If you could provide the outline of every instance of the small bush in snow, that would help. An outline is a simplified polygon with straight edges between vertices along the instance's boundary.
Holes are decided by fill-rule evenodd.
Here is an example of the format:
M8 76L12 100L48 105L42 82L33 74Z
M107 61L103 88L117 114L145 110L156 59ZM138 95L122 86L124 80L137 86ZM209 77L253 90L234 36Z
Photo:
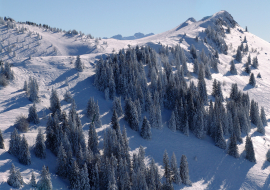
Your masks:
M8 81L5 75L1 73L0 76L0 85L5 87L6 86L8 85Z
M26 116L22 115L21 115L17 117L15 122L15 126L19 131L23 132L27 132L29 128L29 123Z
M64 95L64 100L69 103L71 103L73 100L73 98L69 90L66 90L66 93Z
M269 149L266 155L267 162L268 160L270 163L270 149Z

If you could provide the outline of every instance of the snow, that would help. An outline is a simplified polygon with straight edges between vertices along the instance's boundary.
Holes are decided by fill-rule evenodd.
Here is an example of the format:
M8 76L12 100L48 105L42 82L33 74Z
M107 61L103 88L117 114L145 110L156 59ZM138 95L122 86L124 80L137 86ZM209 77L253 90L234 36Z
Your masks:
M187 51L192 43L200 52L203 48L206 53L212 50L209 44L205 44L201 41L195 42L196 35L202 40L205 35L202 31L218 17L227 18L229 14L224 10L196 22L194 19L189 19L184 23L166 32L139 39L131 40L101 39L97 45L94 39L88 39L79 35L69 36L62 33L55 33L36 27L25 25L30 31L41 35L42 39L38 40L35 33L28 37L28 32L18 34L15 29L6 30L4 26L0 24L0 33L1 43L5 49L9 41L11 45L15 44L16 58L4 52L0 54L0 59L13 64L12 68L15 74L15 79L6 87L0 87L0 125L5 141L5 150L0 149L0 189L9 189L7 182L9 169L12 163L19 168L26 184L22 189L29 189L31 185L26 185L30 182L31 172L34 171L38 180L43 164L48 165L51 173L53 189L66 189L68 183L55 175L56 157L47 149L47 158L43 160L36 158L31 149L32 163L29 167L19 163L18 159L8 154L10 134L14 129L14 122L17 116L21 114L28 115L28 109L32 104L22 90L24 83L31 76L38 79L40 102L36 104L39 117L42 121L37 125L31 124L30 129L25 135L30 146L33 146L39 128L45 130L46 120L43 116L49 114L49 99L52 87L56 89L61 100L62 109L67 110L71 104L63 101L63 96L68 87L77 105L77 109L81 119L86 138L90 120L85 117L86 104L90 97L94 97L95 101L98 100L103 127L97 129L101 148L103 139L104 130L110 125L112 101L105 101L104 93L100 92L92 85L94 81L95 61L103 55L118 51L123 48L127 49L129 44L133 47L137 45L149 45L157 49L162 45L174 46L179 43L180 38L184 39L180 46ZM170 111L164 110L162 114L163 130L152 129L152 140L143 140L139 134L129 128L123 118L120 119L121 130L125 124L130 142L131 152L137 152L140 145L145 148L147 164L154 157L162 173L162 159L165 148L170 156L175 153L179 167L181 155L185 154L189 160L190 178L193 183L192 187L182 185L178 186L174 185L176 189L270 189L270 163L266 161L266 154L270 145L270 130L267 125L265 135L257 133L254 125L250 133L254 146L257 163L252 163L244 159L244 143L238 145L240 158L236 159L226 154L226 151L216 147L209 136L202 140L198 139L192 134L188 137L179 132L172 132L165 126L170 117ZM229 96L231 84L237 83L239 89L249 93L250 98L258 102L260 106L264 106L266 115L270 115L270 72L269 68L270 60L270 44L264 40L248 32L242 32L243 28L237 25L231 29L231 34L226 34L225 40L229 48L228 55L220 54L219 73L212 73L212 80L206 80L209 99L212 89L212 83L215 78L223 83L222 89L224 97ZM244 64L247 60L248 55L244 55L241 63L236 63L237 75L231 75L229 71L230 67L229 63L233 58L245 35L250 49L255 48L259 53L250 53L252 58L257 56L259 61L259 69L250 68L256 77L260 71L262 79L256 78L256 88L248 85L249 77L244 71ZM74 69L74 63L77 55L81 55L81 59L85 66L84 71L79 73ZM189 70L192 71L192 64L188 63ZM67 78L69 87L64 83ZM197 78L192 79L197 85ZM24 24L17 24L21 28ZM108 45L102 44L106 41ZM32 56L31 61L28 55Z

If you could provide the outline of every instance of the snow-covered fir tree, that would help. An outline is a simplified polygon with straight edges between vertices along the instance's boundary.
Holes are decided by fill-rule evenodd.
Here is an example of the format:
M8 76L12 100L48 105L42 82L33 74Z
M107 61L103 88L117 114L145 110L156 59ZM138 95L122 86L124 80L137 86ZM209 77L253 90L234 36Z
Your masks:
M64 95L64 101L69 102L67 103L72 103L73 99L73 97L69 90L66 90L65 94Z
M252 72L249 80L249 84L254 87L256 86L256 81L253 73Z
M35 175L33 171L32 170L30 181L30 185L33 187L37 187L37 184Z
M5 149L4 140L1 129L0 130L0 149Z
M263 105L261 108L260 117L263 124L265 127L267 125L267 121L266 116ZM1 134L1 130L0 132Z
M38 124L39 122L39 118L37 114L36 104L34 102L33 106L29 107L28 120L29 122L33 122L34 124Z
M95 123L91 123L89 127L88 144L88 148L90 152L90 149L92 153L93 152L95 154L99 153L98 146L98 138L94 124Z
M172 111L171 117L169 121L168 122L168 128L174 132L176 131L176 122L175 113L176 112Z
M48 167L46 169L45 164L42 168L40 180L39 180L37 185L38 189L39 190L52 190L53 188L50 175Z
M27 81L24 81L24 83L23 90L27 92L28 90L28 86Z
M257 131L262 134L265 135L265 129L262 122L260 117L258 117L257 124Z
M61 112L61 107L60 102L57 91L53 88L52 89L50 99L50 110L52 111L53 115L57 112L58 116Z
M84 65L81 60L79 55L78 55L75 62L75 69L76 69L81 72L83 71L84 67Z
M111 120L112 128L116 130L121 128L120 127L118 117L116 110L113 110L113 114Z
M171 177L171 170L168 154L166 150L165 149L163 156L164 173L164 178L165 178L167 183L171 183L172 178Z
M23 183L23 177L22 179L20 171L16 169L13 163L12 163L9 173L10 173L8 179L7 178L7 183L11 186L15 188L19 188L23 185L24 181Z
M172 177L172 181L178 185L180 185L182 183L179 170L178 169L177 164L177 160L175 155L173 151L173 154L171 158L171 169Z
M34 149L35 156L42 159L46 158L46 148L45 143L44 136L41 131L41 129L38 130L38 135L37 135L35 144Z
M256 57L254 57L252 61L252 66L256 69L258 69L259 63L258 62L258 58Z
M66 167L67 163L67 156L64 148L62 144L63 143L61 143L58 149L57 159L56 172L60 177L65 178L67 177L67 172L68 172Z
M242 60L242 55L240 46L238 46L236 57L235 59L239 62L243 61Z
M236 70L234 61L232 60L230 63L231 66L230 69L231 74L236 75L237 75L237 70Z
M251 137L247 135L246 140L245 149L246 153L246 157L245 158L251 162L256 162L255 154L253 146L253 143Z
M245 72L249 74L251 73L251 71L248 61L245 65Z
M144 117L142 125L140 134L142 137L142 138L146 139L150 139L152 138L151 127L149 122L146 117Z
M189 178L189 169L187 159L188 158L184 155L182 155L180 165L180 174L181 180L183 184L191 186L192 184L192 183Z
M25 165L30 165L31 163L31 155L29 149L28 143L24 135L23 135L22 139L20 143L20 150L18 158L19 158L19 162Z
M20 149L21 138L20 135L18 133L16 127L13 132L12 131L9 143L9 148L8 152L13 155L17 157L18 155L19 157Z
M28 82L29 86L28 85L29 89L29 100L33 102L37 102L39 101L38 92L39 94L39 89L38 84L35 78L29 78L29 84Z
M266 159L269 163L270 161L270 148L267 152L266 157Z
M240 157L239 156L239 154L236 140L236 136L233 134L235 133L233 133L230 138L227 152L228 154L236 158Z
M121 103L121 97L114 97L113 101L113 105L112 110L115 110L118 116L121 116L123 113Z
M222 127L221 122L219 122L217 127L217 131L215 142L216 142L216 146L217 146L222 149L226 149L227 145L226 147L226 141L223 136L223 131Z

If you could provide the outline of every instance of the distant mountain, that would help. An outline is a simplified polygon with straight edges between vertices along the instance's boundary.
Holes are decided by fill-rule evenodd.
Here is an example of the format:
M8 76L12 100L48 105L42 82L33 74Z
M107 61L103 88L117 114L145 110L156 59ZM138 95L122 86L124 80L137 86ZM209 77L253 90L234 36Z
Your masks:
M120 34L113 36L110 38L121 40L134 40L150 36L154 35L154 33L144 34L139 32L137 33L136 33L132 36L124 37Z

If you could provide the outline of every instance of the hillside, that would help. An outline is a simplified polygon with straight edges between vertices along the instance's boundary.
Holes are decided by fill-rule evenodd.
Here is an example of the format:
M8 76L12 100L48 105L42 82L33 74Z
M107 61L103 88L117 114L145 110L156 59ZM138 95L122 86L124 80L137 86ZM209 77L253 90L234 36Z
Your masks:
M31 148L34 144L38 129L46 130L47 117L50 113L50 96L52 87L57 90L61 103L62 110L69 110L71 104L62 100L68 87L77 105L77 111L81 120L85 136L87 139L90 120L85 116L87 102L91 96L98 102L101 117L102 127L97 129L98 138L100 142L100 150L103 146L104 132L110 125L112 114L112 100L106 101L103 93L94 86L95 71L97 62L101 56L117 53L122 49L134 48L138 46L149 46L158 52L163 46L173 47L180 44L187 58L188 71L193 72L193 60L189 51L193 43L199 54L203 49L206 55L213 53L217 46L213 41L208 39L208 44L203 41L206 36L205 29L209 26L224 31L224 40L228 47L227 56L219 50L219 57L218 72L212 72L212 79L205 79L208 99L214 99L211 95L214 78L222 83L223 96L229 98L232 84L237 83L239 90L249 94L250 100L254 99L258 103L259 107L264 106L268 122L270 113L270 101L269 97L270 89L270 73L269 69L270 59L270 44L240 27L227 11L221 11L213 15L197 21L191 18L173 29L165 32L140 39L128 40L104 39L100 40L90 39L85 36L75 35L68 35L62 32L54 32L41 28L24 24L16 24L16 28L8 30L6 25L0 25L0 42L3 50L0 54L0 59L11 64L16 78L6 87L0 87L0 126L5 142L5 150L0 149L0 189L7 189L11 187L6 183L10 166L13 162L20 170L25 183L29 183L31 172L35 171L38 179L43 164L48 165L50 169L54 189L66 189L69 181L60 179L55 173L56 157L47 149L47 158L43 160L36 158L31 149L32 163L29 167L19 163L17 158L8 153L10 135L14 129L14 123L17 116L21 114L28 115L28 108L33 104L28 99L22 89L24 84L30 76L36 78L39 85L39 92L40 102L36 104L40 121L38 125L30 124L30 130L25 135ZM120 120L121 130L125 125L129 139L130 153L138 152L140 144L145 148L145 162L148 166L152 157L158 165L160 174L163 174L163 153L166 148L170 158L175 153L179 166L181 156L185 154L188 158L190 179L193 183L192 187L184 185L174 185L174 189L270 189L270 163L266 161L266 154L270 146L270 130L268 126L265 127L265 136L256 131L256 126L252 124L250 134L253 142L257 163L252 163L245 159L245 142L238 145L240 158L235 158L226 154L226 150L216 147L211 137L207 136L203 139L198 139L191 131L189 138L179 131L173 132L166 127L171 115L171 110L165 109L162 112L162 129L152 129L152 140L143 140L138 132L132 131L122 116ZM252 58L257 56L259 63L258 70L251 67L251 71L256 77L259 72L263 78L256 78L256 87L249 86L249 75L244 72L244 64L249 54ZM246 37L250 52L243 54L242 63L235 62L238 75L230 74L230 61L235 58L237 48L243 41L244 37ZM74 63L78 54L86 67L82 73L74 69ZM191 77L184 77L188 84L191 80L197 85L197 75L192 73ZM162 55L158 53L157 58L159 65L162 61ZM31 185L24 185L22 189L29 189ZM28 29L23 33L19 31L23 27ZM228 134L225 138L227 143L230 136ZM196 36L200 37L199 42L195 41ZM9 54L8 47L13 47ZM243 142L246 135L242 133ZM231 32L227 33L228 25ZM222 24L216 24L218 19ZM17 54L14 58L13 51Z

